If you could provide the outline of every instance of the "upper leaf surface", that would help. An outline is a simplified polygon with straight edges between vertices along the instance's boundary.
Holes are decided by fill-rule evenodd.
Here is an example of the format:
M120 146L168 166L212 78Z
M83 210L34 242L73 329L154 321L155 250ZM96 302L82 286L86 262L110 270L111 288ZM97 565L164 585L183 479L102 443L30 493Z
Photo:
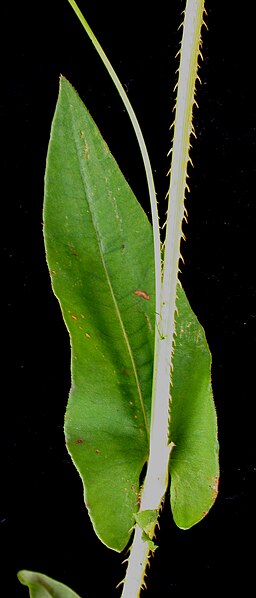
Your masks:
M133 194L88 112L71 85L63 77L51 132L47 163L45 187L44 230L47 258L52 280L53 289L60 302L64 318L71 337L72 353L72 385L65 420L65 432L68 449L83 480L86 503L97 533L103 542L117 550L122 550L128 541L137 505L140 473L148 453L148 437L150 410L154 333L154 276L152 230L145 214Z
M211 357L204 331L192 310L182 289L178 287L176 330L176 340L173 361L173 380L170 428L170 440L175 445L171 453L170 463L171 483L171 504L174 520L178 526L185 529L190 527L202 519L208 512L215 500L218 492L219 469L218 456L217 421L211 386Z
M25 570L23 570L18 573L18 578L20 582L24 585L28 586L29 590L30 598L79 598L78 594L73 591L63 584L43 574Z

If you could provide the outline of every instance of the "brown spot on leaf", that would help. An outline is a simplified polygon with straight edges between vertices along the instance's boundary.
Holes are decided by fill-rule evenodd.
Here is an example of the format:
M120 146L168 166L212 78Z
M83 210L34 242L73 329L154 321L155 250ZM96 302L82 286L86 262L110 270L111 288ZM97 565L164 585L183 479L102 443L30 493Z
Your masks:
M85 143L84 146L83 152L83 156L84 160L89 160L90 158L90 156L89 147L87 143Z
M141 498L141 494L140 490L136 490L135 486L133 484L131 487L132 492L135 494L136 498L136 502L137 506L140 506Z
M99 454L100 452L99 448L98 450L97 448L95 451L96 454Z
M82 438L78 438L75 440L75 444L78 445L84 444L84 440Z
M150 296L144 291L140 290L136 290L135 289L134 294L147 300L151 299L150 298Z
M140 507L141 499L141 493L140 491L136 491L136 502L138 507Z
M130 369L126 367L122 367L121 370L121 372L124 376L129 377L131 372L130 373Z
M214 480L214 482L212 488L213 492L212 497L213 500L215 500L218 494L218 490L219 480L218 475L215 475Z
M73 244L71 243L69 243L69 247L72 254L73 255L77 257L78 255L78 254Z

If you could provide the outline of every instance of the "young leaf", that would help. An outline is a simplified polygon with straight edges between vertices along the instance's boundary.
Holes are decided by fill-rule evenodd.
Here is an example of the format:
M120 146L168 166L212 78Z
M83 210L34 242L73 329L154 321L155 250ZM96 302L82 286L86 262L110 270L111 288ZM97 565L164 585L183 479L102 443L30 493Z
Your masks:
M58 582L43 574L25 570L23 570L18 572L18 578L21 584L28 586L30 598L79 598L78 594L77 594L62 583Z
M151 536L155 529L158 517L158 511L156 510L145 510L134 514L135 520L137 524L141 527L145 533Z
M171 506L174 519L178 526L185 529L190 527L199 521L206 515L216 499L218 488L219 471L217 431L217 421L211 386L211 357L203 329L195 315L192 311L182 289L178 286L176 329L176 341L173 362L171 418L169 431L170 439L174 444L170 460L171 488Z
M47 161L44 215L44 229L47 258L51 274L53 289L60 301L64 318L71 337L72 353L72 384L65 422L66 444L84 483L85 500L97 534L105 544L117 550L123 549L128 541L134 521L133 514L137 509L140 474L148 455L148 432L149 428L154 334L154 267L152 229L145 214L130 189L86 109L69 83L62 77L59 97L53 123Z

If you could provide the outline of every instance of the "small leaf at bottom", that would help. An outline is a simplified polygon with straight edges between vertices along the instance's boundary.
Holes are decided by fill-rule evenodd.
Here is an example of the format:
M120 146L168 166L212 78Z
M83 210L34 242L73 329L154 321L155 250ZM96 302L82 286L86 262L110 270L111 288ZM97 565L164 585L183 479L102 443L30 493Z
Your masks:
M79 598L78 594L73 591L63 584L41 573L24 570L20 570L18 574L18 578L20 582L24 585L28 586L29 590L30 598Z

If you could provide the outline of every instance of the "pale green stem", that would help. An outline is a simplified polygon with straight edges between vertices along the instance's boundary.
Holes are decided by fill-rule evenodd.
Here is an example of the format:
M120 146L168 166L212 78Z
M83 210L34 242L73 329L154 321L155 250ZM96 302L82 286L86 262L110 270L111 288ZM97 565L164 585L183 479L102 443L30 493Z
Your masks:
M160 306L161 269L160 234L156 195L153 176L147 149L145 143L141 129L136 116L126 93L109 60L85 18L76 4L75 0L68 0L92 42L107 70L121 97L131 121L138 141L142 157L146 174L151 206L154 245L155 276L156 319L158 327L159 322Z
M146 567L147 567L150 550L148 544L144 541L142 536L143 532L141 528L137 525L136 525L131 551L128 562L128 565L124 582L121 598L136 598L140 596L140 591L143 585L144 581Z
M160 332L159 351L155 365L151 418L150 451L147 471L142 493L140 510L159 510L166 491L168 480L168 469L170 450L169 440L170 394L171 364L175 332L176 291L178 279L180 253L180 244L182 233L182 223L185 211L184 204L191 132L193 131L192 116L199 55L200 55L200 34L203 21L204 0L187 0L183 30L175 119L168 209L160 316ZM122 597L127 598L137 598L143 585L144 577L148 556L150 551L137 525L129 559Z

